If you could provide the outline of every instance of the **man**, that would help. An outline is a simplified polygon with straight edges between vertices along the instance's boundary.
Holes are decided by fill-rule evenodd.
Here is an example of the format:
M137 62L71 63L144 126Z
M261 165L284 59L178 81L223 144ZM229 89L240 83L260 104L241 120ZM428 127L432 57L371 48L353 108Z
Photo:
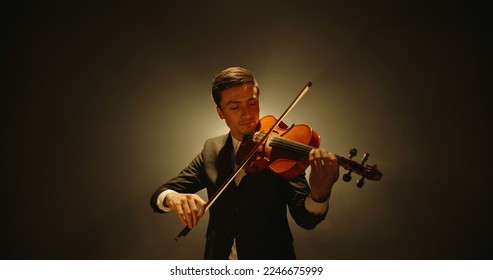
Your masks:
M266 169L259 172L236 177L224 191L210 208L210 214L206 237L204 259L296 259L292 235L288 224L287 207L298 225L306 229L312 229L325 218L328 208L328 202L333 184L339 179L339 166L335 156L322 148L312 150L309 155L311 171L308 185L304 173L289 181ZM184 225L193 228L204 214L205 201L195 193L207 187L208 196L212 196L234 171L234 156L244 136L256 130L259 120L259 98L260 90L253 74L246 69L239 67L231 67L220 72L215 78L212 85L212 95L215 102L218 116L225 121L230 130L228 134L210 139L205 142L203 149L180 174L157 189L151 197L151 207L157 212L162 213L174 210Z

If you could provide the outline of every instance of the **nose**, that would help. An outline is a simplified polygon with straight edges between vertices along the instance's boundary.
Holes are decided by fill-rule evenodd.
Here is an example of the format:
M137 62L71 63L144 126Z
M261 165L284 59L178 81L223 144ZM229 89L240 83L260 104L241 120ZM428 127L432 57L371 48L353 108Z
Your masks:
M242 106L241 115L240 117L242 121L252 122L253 121L257 118L258 113L258 109L253 106L249 105L245 105L247 106Z
M241 111L241 117L244 118L249 118L247 117L251 116L251 112L249 106L247 105L242 105L241 107L240 105Z

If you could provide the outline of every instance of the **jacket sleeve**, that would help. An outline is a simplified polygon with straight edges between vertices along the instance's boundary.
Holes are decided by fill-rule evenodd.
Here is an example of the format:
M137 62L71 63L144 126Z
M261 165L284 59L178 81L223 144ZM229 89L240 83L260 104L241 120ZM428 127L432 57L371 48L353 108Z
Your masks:
M154 212L166 213L157 207L157 198L163 191L168 190L173 190L180 193L195 193L201 190L204 186L204 181L207 180L205 175L204 168L203 152L195 157L186 168L185 168L175 177L156 189L152 195L150 201L150 205Z
M323 219L324 221L327 211L320 215L316 215L311 213L306 209L305 204L305 200L310 192L310 188L307 181L305 177L305 173L302 173L301 175L288 182L287 191L288 200L288 205L291 215L296 223L301 227L307 229L312 229L316 227Z

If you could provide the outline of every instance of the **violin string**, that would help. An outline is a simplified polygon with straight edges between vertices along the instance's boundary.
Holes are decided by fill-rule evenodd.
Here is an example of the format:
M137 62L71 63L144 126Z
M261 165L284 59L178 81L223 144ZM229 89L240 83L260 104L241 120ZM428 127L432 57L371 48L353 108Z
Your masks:
M282 148L296 152L302 153L305 154L309 153L309 151L314 147L307 147L300 145L298 144L300 143L293 143L287 140L288 139L278 138L280 139L276 139L273 144L274 146L276 145L280 148Z
M314 147L297 142L293 140L281 137L272 137L271 141L270 146L284 149L303 154L308 154Z

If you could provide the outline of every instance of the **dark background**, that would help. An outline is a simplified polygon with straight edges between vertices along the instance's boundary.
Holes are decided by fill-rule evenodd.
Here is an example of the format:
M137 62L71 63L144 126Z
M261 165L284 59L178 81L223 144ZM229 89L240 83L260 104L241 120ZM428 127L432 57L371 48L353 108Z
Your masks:
M352 146L371 154L369 163L377 165L384 175L381 182L367 182L364 188L340 181L334 188L328 218L312 232L293 227L298 257L304 259L490 259L493 255L491 207L492 199L490 116L491 93L490 32L487 21L492 9L471 2L395 1L304 1L166 1L144 2L20 2L3 4L2 109L3 138L1 259L202 259L206 220L179 242L172 241L182 228L176 216L153 214L148 201L155 188L179 172L200 151L204 139L228 132L226 126L216 115L210 92L212 77L223 68L236 65L248 68L256 74L261 87L261 114L280 115L307 81L313 81L313 88L285 119L286 123L309 123L322 137L322 146L344 156Z

